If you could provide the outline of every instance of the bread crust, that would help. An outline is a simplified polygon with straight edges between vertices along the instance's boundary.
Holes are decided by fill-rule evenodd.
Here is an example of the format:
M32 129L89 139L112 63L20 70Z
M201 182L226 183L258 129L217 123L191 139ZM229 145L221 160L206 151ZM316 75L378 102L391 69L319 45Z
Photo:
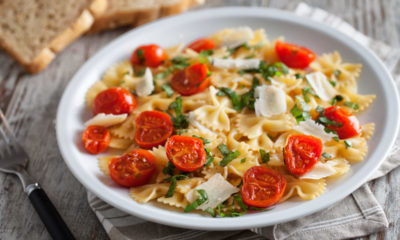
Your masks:
M42 49L38 55L32 60L30 62L26 62L13 48L0 39L0 43L1 47L11 55L16 61L20 63L25 70L30 73L37 73L46 68L49 63L54 59L56 54L63 49L69 44L89 29L92 25L94 21L94 15L100 15L106 8L107 4L107 0L94 0L91 4L87 9L82 12L72 25L65 29L62 33L52 40L50 44L46 47Z
M94 33L105 30L123 26L130 26L134 27L154 20L158 18L175 14L185 11L189 8L198 5L203 4L206 0L181 0L175 4L170 5L166 5L152 6L151 8L131 10L126 11L122 10L111 14L107 14L107 11L103 14L96 16L94 23L88 33Z

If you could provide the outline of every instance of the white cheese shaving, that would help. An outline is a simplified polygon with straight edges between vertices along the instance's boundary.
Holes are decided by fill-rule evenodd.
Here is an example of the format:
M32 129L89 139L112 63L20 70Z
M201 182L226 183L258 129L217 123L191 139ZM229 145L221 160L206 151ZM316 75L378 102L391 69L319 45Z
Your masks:
M219 68L236 69L240 70L243 69L256 69L258 68L260 64L260 60L258 59L234 59L230 58L228 59L214 58L213 57L212 62L214 66Z
M332 167L336 165L336 162L332 161L327 161L326 163L318 162L315 164L312 170L299 177L301 179L319 179L327 177L332 175L336 173L336 171L334 167Z
M136 86L136 92L138 96L146 96L150 95L153 91L154 89L153 76L151 71L150 68L146 68L145 73L143 77L138 83Z
M311 119L307 119L306 121L303 121L294 127L295 130L299 132L307 135L311 135L320 139L323 141L328 141L337 135L330 133L325 132L324 128L326 128L324 126L315 122Z
M196 117L194 113L193 112L189 112L188 116L189 124L196 128L202 132L205 132L214 135L218 134L217 133L213 131L206 127L198 121L197 122Z
M227 199L234 193L238 192L240 190L234 186L224 179L221 174L217 173L211 177L208 181L201 184L184 195L188 201L192 203L194 201L198 198L198 194L196 190L202 189L206 192L208 196L208 200L204 203L200 205L197 209L205 210L208 208L214 209L218 204L223 202Z
M255 92L254 95L256 99L254 106L255 106L255 110L256 116L263 116L268 117L276 115L281 113L286 112L287 109L285 92L281 89L277 87L269 85L263 85L255 88Z
M110 114L100 113L98 114L86 122L85 123L86 126L89 126L94 125L107 127L115 125L123 122L127 118L128 114L122 114L116 115Z
M308 82L311 86L315 92L322 100L326 101L330 101L337 93L335 89L330 83L327 78L323 73L319 72L314 72L316 73L310 73L305 76Z
M240 27L233 29L222 37L221 40L221 44L222 46L226 46L228 48L235 48L241 45L254 38L254 34L251 28L247 27Z

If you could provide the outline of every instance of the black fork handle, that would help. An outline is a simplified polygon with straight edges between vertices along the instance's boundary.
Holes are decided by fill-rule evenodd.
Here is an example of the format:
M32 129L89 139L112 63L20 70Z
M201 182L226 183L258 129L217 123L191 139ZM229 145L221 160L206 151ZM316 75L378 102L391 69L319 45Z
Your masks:
M45 226L52 237L54 239L70 240L75 239L71 232L54 206L43 189L41 189L38 183L30 185L27 189L27 193L30 200L36 211L40 217Z

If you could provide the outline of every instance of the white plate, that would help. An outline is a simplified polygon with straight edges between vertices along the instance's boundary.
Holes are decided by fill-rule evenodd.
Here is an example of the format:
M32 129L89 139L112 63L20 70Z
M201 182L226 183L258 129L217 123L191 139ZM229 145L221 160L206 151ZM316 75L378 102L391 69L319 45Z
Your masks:
M345 197L362 185L384 160L393 144L399 125L399 102L396 88L388 71L377 57L352 39L333 29L287 12L267 9L235 7L215 9L193 12L161 20L130 31L109 44L87 61L75 75L66 89L60 103L57 116L57 138L59 147L67 165L76 178L89 190L108 203L128 213L151 221L178 227L209 230L236 230L270 225L295 219L310 214L327 207ZM369 149L368 155L363 162L353 165L349 174L338 181L329 183L325 193L312 201L289 201L278 205L271 211L249 214L236 218L213 218L197 214L187 214L149 204L139 204L129 197L128 190L118 186L98 169L96 156L88 154L83 150L80 136L84 128L83 122L90 118L91 113L85 107L84 99L87 89L95 82L99 80L106 69L117 62L129 58L132 51L141 44L156 43L165 47L175 45L182 41L186 43L224 28L250 25L252 29L264 28L270 40L283 35L287 41L310 47L318 54L339 51L345 61L363 64L362 73L358 84L360 93L377 95L375 102L366 112L359 116L361 123L376 122L376 132L368 143Z

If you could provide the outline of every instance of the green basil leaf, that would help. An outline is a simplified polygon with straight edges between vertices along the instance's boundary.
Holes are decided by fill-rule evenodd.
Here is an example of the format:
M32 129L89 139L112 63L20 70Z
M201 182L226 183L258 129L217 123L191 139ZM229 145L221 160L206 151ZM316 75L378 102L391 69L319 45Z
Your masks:
M227 156L230 152L230 151L226 145L225 144L221 144L217 146L217 147L223 156Z
M265 150L261 149L259 150L262 161L262 163L266 163L269 162L270 158L270 155L268 151L268 154Z
M219 165L224 167L225 166L228 164L240 155L240 152L238 151L234 151L236 152L231 152L227 155L220 161Z
M171 97L172 96L174 92L171 87L170 84L165 84L161 86L162 90L163 90L167 93L167 97Z
M142 49L138 49L136 53L137 56L139 60L140 65L141 64L143 64L145 60L144 55L144 50Z
M344 140L344 141L346 148L351 148L352 146L352 142L349 140Z
M333 73L337 79L338 77L339 79L341 72L340 70L334 70Z
M246 158L242 158L240 161L241 163L245 163L246 162Z
M349 107L355 110L358 110L359 109L359 105L355 103L347 101L343 103L345 104L344 105Z
M206 154L206 163L203 165L208 166L214 161L214 157L211 155L211 151L209 149L205 148L204 147Z
M329 159L333 157L329 154L325 152L323 154L322 152L322 157L326 159Z
M174 193L176 188L177 180L181 180L185 178L188 178L188 176L184 175L175 175L167 179L166 180L171 182L170 186L167 193L166 193L165 197L167 198L172 197Z
M215 211L211 208L210 207L206 209L205 212L209 213L212 217L216 217L216 215Z
M163 173L166 174L170 175L172 176L175 169L175 167L173 163L169 161L167 165L163 170Z
M342 101L344 99L343 96L339 95L336 95L336 96L332 98L331 103L331 105L336 105L336 103Z
M208 200L208 196L205 190L199 189L200 190L195 190L197 191L199 195L198 199L197 199L191 204L187 204L187 205L184 210L184 212L190 212L194 210L199 206Z

